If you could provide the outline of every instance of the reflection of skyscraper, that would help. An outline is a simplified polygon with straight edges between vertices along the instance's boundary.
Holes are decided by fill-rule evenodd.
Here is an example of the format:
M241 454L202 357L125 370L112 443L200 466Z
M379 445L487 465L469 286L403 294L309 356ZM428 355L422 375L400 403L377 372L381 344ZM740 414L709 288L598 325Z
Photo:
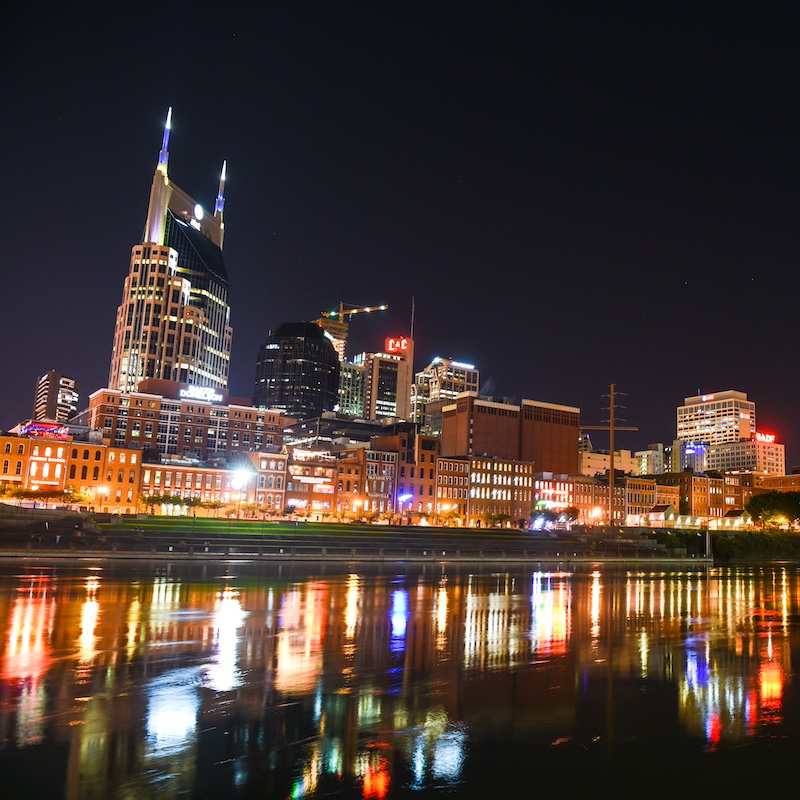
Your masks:
M125 281L122 301L118 309L109 377L109 388L134 392L140 381L151 378L211 387L227 388L232 334L228 301L229 282L222 254L225 169L224 162L213 214L206 213L202 206L169 181L167 173L171 110L167 118L161 150L151 189L148 212L142 242L133 248L129 273Z

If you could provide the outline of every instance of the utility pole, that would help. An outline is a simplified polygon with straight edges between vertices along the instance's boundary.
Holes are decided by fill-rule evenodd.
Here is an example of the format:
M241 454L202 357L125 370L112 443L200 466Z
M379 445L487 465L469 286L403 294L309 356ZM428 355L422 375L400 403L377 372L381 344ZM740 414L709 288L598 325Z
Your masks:
M638 427L620 426L616 424L616 410L617 406L616 399L617 394L615 384L610 384L609 404L609 418L607 426L581 426L581 430L597 430L609 432L609 454L610 458L609 467L608 523L610 527L613 523L614 487L615 477L614 438L615 430L633 431L637 431Z

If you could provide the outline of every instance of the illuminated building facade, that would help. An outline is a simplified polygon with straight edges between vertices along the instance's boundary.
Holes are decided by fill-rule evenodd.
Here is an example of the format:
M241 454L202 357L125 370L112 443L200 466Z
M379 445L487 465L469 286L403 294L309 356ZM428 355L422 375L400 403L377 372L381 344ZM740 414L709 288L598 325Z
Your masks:
M350 417L359 419L364 418L365 378L365 365L345 361L340 363L339 400L338 413Z
M470 475L469 498L467 508L467 525L471 527L483 527L506 522L514 527L530 519L530 513L534 506L534 464L495 457L490 458L473 456L470 459Z
M284 453L250 453L250 458L255 467L254 501L262 512L268 516L281 515L286 506L285 499L288 455Z
M171 121L170 109L151 189L148 211L142 241L133 247L129 272L124 284L121 304L118 308L109 376L109 387L122 392L136 391L143 380L158 379L205 387L226 388L228 384L232 332L228 299L229 281L222 253L224 228L223 215L226 169L223 165L213 213L209 213L168 179L168 150Z
M663 473L665 470L665 453L663 444L659 443L655 443L648 446L646 450L634 452L634 457L636 464L635 473L641 475L654 475Z
M785 446L776 442L774 434L761 434L757 432L755 439L736 442L730 442L709 447L707 459L708 469L717 471L734 470L746 470L771 475L785 475Z
M580 453L581 474L588 475L602 474L610 469L611 456L607 450L593 450ZM616 450L614 454L614 469L627 474L636 473L638 466L638 459L628 450Z
M39 378L36 385L34 401L33 420L51 420L64 423L77 413L79 396L76 386L75 379L54 370L50 370Z
M521 404L499 403L479 397L475 392L459 394L454 404L444 407L442 414L442 456L480 455L534 463L537 471L574 475L579 472L579 452L580 412L578 408L527 400L523 400Z
M295 447L287 448L289 452L285 498L286 507L301 517L315 521L321 521L336 512L336 488L338 477L338 471L335 456L327 450L307 450Z
M101 431L104 438L116 446L137 447L146 451L148 460L176 457L200 460L230 457L234 454L267 449L280 449L283 444L283 430L289 422L282 409L255 408L242 399L229 398L227 390L176 384L168 381L145 381L140 386L141 391L125 392L108 388L100 389L90 395L88 410L78 417L92 429Z
M72 504L89 510L116 513L134 513L140 488L141 452L130 448L110 445L95 438L84 440L73 438L67 426L45 421L30 421L20 425L13 434L0 435L0 482L14 488L32 492L53 492L57 495L48 501L62 504L68 502L67 498L59 499L57 493L71 493Z
M395 484L397 473L397 453L381 449L357 447L339 452L335 455L338 466L336 509L337 515L357 519L364 517L369 519L390 518L395 514Z
M364 368L364 394L363 413L365 418L371 420L390 418L405 420L411 420L411 404L413 349L413 342L405 337L386 339L384 353L361 353L352 360L354 364Z
M410 429L390 436L384 436L373 439L371 443L371 449L397 453L396 491L395 496L397 509L404 519L413 524L438 517L441 505L437 497L437 466L439 451L439 442L438 437L418 433L414 430Z
M684 404L677 408L677 439L684 442L700 442L710 445L717 445L752 438L756 430L756 418L755 403L747 400L747 393L731 390L721 392L694 396L685 398Z
M427 418L427 409L430 404L436 404L439 409L438 422L440 423L441 406L453 401L462 392L479 392L480 372L471 364L437 357L424 369L416 374L411 396L411 418L422 425L425 432L441 433L440 425L435 424L437 420Z
M259 407L283 409L288 416L299 421L319 417L323 412L334 411L339 403L339 358L332 342L319 325L313 322L286 322L270 334L259 350L254 384L253 405Z
M437 510L440 516L446 523L451 521L456 524L464 524L466 520L469 497L470 471L470 457L463 457L439 457L437 463L436 486Z

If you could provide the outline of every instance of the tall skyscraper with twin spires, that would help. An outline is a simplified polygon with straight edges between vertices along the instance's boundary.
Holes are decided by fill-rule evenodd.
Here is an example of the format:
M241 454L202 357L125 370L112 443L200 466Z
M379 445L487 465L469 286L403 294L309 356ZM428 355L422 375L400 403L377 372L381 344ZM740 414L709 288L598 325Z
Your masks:
M229 283L222 252L224 228L223 215L226 166L224 161L213 213L209 213L168 179L169 142L172 114L171 107L167 116L161 149L151 188L147 217L141 243L133 246L129 272L124 284L122 300L117 313L108 387L122 391L135 391L142 380L157 379L203 387L228 388L232 332L228 299Z

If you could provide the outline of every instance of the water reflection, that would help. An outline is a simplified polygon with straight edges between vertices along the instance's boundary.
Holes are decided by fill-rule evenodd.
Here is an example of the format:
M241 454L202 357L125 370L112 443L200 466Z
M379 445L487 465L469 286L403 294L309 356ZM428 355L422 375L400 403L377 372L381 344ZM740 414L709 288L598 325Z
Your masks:
M597 568L580 573L542 569L529 574L452 570L381 573L374 570L332 575L239 567L235 576L226 567L135 569L109 564L98 569L0 566L0 688L0 769L29 794L69 798L149 796L387 797L406 789L421 798L442 789L466 797L482 797L489 786L523 791L536 764L543 775L599 775L604 763L632 768L652 757L712 757L732 751L743 765L749 749L782 741L797 747L798 698L791 690L792 648L799 645L800 587L796 568L645 573ZM26 753L51 766L46 775L30 771Z

